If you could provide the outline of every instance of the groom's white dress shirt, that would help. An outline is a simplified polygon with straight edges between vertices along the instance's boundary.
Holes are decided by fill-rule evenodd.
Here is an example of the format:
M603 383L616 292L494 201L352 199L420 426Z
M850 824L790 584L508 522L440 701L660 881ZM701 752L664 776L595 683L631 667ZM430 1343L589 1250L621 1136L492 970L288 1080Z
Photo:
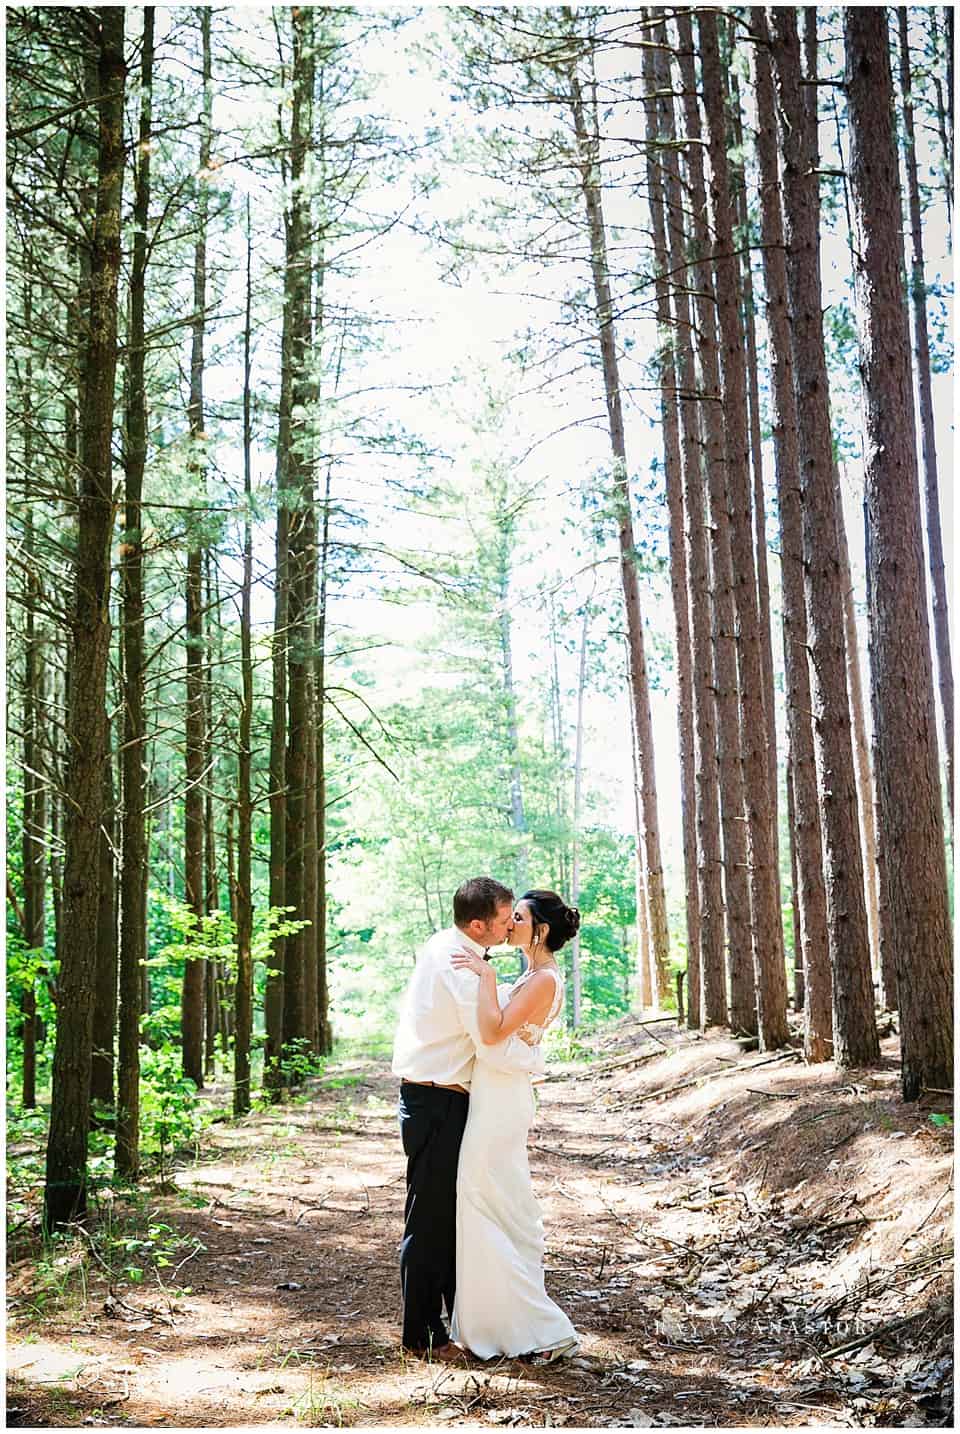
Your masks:
M475 1059L480 1059L501 1071L543 1074L544 1062L540 1046L529 1046L514 1034L496 1045L484 1045L480 1037L477 1016L478 976L469 970L453 968L450 957L456 952L466 950L482 957L485 949L454 926L433 935L418 954L415 968L402 1001L394 1046L392 1069L395 1075L411 1081L470 1087Z

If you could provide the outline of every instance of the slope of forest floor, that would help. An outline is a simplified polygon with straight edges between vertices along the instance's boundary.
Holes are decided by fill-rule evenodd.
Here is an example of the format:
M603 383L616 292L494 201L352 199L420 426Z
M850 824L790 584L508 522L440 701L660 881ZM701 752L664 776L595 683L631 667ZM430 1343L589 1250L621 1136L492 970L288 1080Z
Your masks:
M395 1117L395 1086L383 1059L333 1060L295 1103L211 1127L201 1159L180 1164L171 1187L150 1189L135 1221L120 1199L100 1207L100 1224L149 1235L137 1258L163 1248L167 1261L135 1285L93 1255L107 1246L79 1232L54 1259L13 1244L8 1282L8 1427L393 1426L952 1426L952 1130L928 1117L948 1104L904 1105L899 1096L896 1036L884 1039L882 1068L854 1073L804 1066L793 1051L773 1057L743 1051L735 1042L626 1018L597 1039L592 1063L557 1067L541 1089L530 1160L548 1234L547 1284L584 1336L578 1358L543 1369L516 1361L456 1368L406 1359L399 1350L396 1251L402 1220L404 1173Z

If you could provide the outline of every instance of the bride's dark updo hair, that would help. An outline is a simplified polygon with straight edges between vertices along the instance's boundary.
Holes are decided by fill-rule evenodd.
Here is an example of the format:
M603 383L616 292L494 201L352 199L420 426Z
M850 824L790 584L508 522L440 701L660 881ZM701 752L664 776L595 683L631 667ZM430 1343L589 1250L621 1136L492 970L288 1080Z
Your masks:
M545 944L552 953L559 951L579 930L581 918L579 910L568 906L556 892L538 889L526 892L521 899L529 905L535 928L545 925L549 928Z

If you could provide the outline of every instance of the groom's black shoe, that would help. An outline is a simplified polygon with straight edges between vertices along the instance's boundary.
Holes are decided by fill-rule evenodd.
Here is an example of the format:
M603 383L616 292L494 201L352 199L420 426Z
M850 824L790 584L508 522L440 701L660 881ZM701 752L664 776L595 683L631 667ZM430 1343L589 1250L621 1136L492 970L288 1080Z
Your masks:
M433 1350L429 1358L435 1362L457 1364L469 1363L471 1358L469 1352L450 1342Z
M431 1363L442 1363L457 1364L469 1362L470 1355L451 1341L442 1345L428 1347L421 1349L414 1349L402 1346L404 1354L424 1360Z

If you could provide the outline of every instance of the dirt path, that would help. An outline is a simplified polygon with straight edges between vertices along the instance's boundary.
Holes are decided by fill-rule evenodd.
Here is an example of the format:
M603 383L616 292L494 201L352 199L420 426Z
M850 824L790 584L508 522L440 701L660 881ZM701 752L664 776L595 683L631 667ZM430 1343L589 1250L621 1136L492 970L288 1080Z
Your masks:
M547 1286L584 1334L580 1357L547 1370L513 1362L455 1370L404 1359L399 1352L396 1246L402 1221L403 1165L396 1129L394 1084L382 1061L333 1063L299 1103L212 1128L204 1160L178 1170L176 1194L155 1194L147 1208L172 1261L140 1284L115 1283L88 1258L82 1282L76 1269L83 1241L65 1248L62 1297L38 1302L35 1262L13 1267L8 1284L8 1427L452 1425L606 1426L949 1425L952 1258L952 1154L949 1129L929 1122L928 1111L898 1101L894 1037L885 1041L886 1069L851 1076L744 1053L731 1041L694 1039L666 1025L654 1028L669 1050L629 1019L604 1039L606 1070L561 1067L542 1092L530 1159L548 1233Z

